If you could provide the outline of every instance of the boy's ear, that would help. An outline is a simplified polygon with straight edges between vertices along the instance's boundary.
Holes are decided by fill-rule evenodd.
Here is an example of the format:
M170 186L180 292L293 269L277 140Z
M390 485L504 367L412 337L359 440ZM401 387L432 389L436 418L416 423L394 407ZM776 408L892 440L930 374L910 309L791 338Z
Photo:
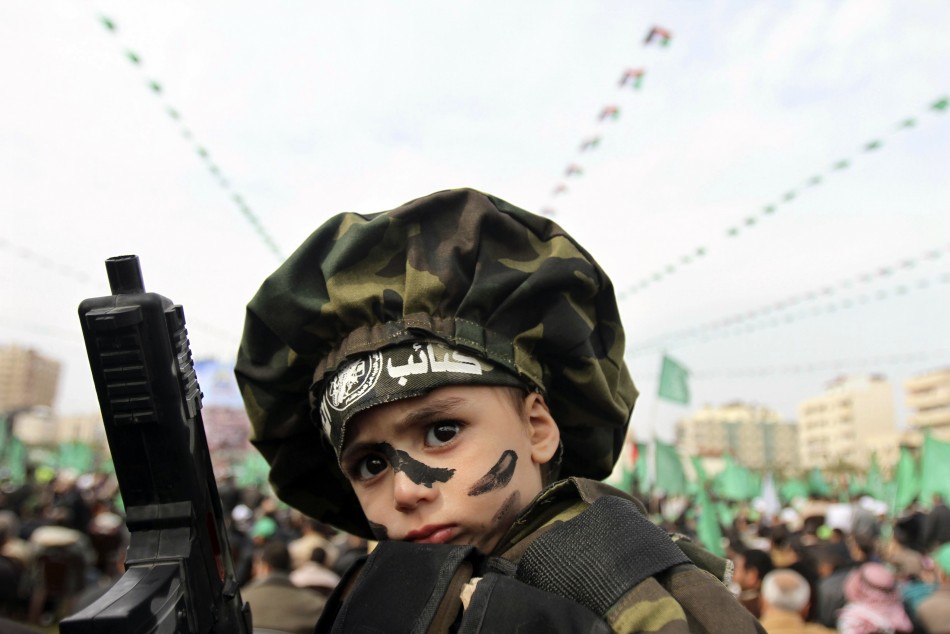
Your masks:
M529 429L528 430L532 446L532 460L537 464L546 464L553 458L560 444L560 431L542 395L532 391L526 398L525 409Z

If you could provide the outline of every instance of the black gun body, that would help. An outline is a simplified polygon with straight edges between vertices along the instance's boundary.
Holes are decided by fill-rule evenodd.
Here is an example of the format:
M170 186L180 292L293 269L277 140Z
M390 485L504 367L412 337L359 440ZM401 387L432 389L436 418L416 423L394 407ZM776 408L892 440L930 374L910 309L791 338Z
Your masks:
M98 601L60 623L63 634L130 632L250 632L250 615L238 592L221 508L200 411L201 396L189 346L182 307L157 294L144 292L137 256L123 256L106 260L114 295L82 301L79 311L86 347L131 535L124 576Z

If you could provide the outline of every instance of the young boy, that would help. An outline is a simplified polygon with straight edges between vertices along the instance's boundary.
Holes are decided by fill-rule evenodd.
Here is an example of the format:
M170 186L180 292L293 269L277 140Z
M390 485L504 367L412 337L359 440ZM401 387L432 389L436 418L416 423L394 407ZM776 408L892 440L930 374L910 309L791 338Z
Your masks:
M589 614L608 632L762 631L719 580L691 563L691 558L714 570L719 562L690 544L676 543L643 516L641 504L598 481L609 474L621 448L637 393L624 363L624 336L610 280L589 254L554 223L474 190L453 190L433 194L379 215L342 214L327 221L265 282L249 305L236 371L253 428L253 442L271 464L271 483L280 498L315 518L346 531L383 540L357 577L341 585L342 601L320 625L398 631L437 629L431 616L468 631L498 623L535 631L555 625L569 631ZM406 586L437 599L417 610ZM455 582L464 559L474 577L463 590Z

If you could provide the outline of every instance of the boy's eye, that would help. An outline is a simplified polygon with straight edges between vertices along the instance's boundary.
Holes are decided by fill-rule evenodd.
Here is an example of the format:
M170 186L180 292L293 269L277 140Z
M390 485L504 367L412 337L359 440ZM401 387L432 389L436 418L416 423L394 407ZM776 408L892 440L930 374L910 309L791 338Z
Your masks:
M446 444L455 438L461 428L461 424L457 422L440 422L429 427L426 432L425 442L427 446L437 447Z
M387 468L388 464L386 460L383 456L372 454L361 459L356 466L356 475L359 480L370 480Z

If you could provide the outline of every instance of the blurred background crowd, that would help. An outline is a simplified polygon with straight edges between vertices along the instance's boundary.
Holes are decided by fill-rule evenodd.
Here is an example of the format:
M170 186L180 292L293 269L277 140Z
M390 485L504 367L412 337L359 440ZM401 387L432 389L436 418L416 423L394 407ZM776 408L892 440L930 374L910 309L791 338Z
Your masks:
M710 485L705 492L687 496L645 495L653 519L671 532L678 533L726 555L734 567L729 588L770 632L950 632L950 509L939 494L926 501L915 499L895 514L888 505L861 491L834 490L803 494L769 509L763 500L727 500ZM5 471L0 498L0 620L53 632L59 619L93 603L124 571L124 556L129 540L115 476L100 469L85 473L30 464L21 482L14 483ZM265 483L241 484L231 472L218 482L236 572L244 599L250 603L255 625L290 632L309 632L348 565L373 547L363 539L338 532L306 517L276 500ZM712 531L702 512L707 501L717 508ZM638 495L636 480L620 483Z

